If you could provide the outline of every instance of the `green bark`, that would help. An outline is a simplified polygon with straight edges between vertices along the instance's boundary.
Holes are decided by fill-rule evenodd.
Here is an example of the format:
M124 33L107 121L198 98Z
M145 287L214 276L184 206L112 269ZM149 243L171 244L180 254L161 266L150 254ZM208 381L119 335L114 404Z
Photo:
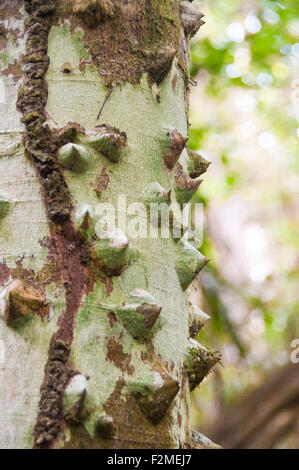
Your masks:
M197 251L191 270L193 247L185 260L183 246L172 238L127 238L124 226L120 236L99 241L97 229L99 203L106 202L118 207L118 195L126 196L127 204L153 200L154 188L158 188L157 199L176 202L175 164L180 157L182 172L188 157L185 147L188 130L186 100L188 76L186 27L186 5L180 6L177 0L160 2L149 0L127 2L104 0L36 1L3 5L0 18L9 17L13 35L6 42L1 55L1 84L5 90L5 101L0 104L3 117L0 132L0 298L1 328L0 337L6 351L5 360L1 366L0 421L0 446L6 448L145 448L191 446L192 436L189 425L190 405L188 371L184 365L189 337L188 304L188 287L203 265ZM127 223L133 227L137 219L130 215ZM119 207L118 217L123 216L123 208Z

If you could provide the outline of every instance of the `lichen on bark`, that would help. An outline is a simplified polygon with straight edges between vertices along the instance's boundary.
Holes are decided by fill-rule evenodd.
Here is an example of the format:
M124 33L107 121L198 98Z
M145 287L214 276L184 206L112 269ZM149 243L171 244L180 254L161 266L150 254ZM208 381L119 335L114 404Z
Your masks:
M2 264L0 274L1 284L16 275L26 282L32 278L46 292L49 303L48 327L43 321L38 337L47 338L41 349L45 375L41 382L41 393L35 424L31 415L25 433L33 430L35 447L177 447L190 439L187 371L182 367L188 339L187 294L182 291L174 263L178 249L173 239L135 239L133 245L140 254L129 263L108 263L94 232L95 216L100 200L117 205L117 194L124 194L130 202L144 199L146 189L157 183L168 203L175 199L175 166L186 142L187 126L185 103L187 77L187 43L181 26L179 0L131 0L74 0L70 3L63 0L25 0L26 51L22 61L22 84L19 89L17 106L22 114L23 140L26 162L31 164L39 181L48 225L47 234L39 243L43 250L43 265L36 270ZM74 417L64 412L65 390L77 375L84 377L84 391ZM102 310L101 304L127 305L135 289L149 292L150 301L137 306L136 318L142 327L130 323L130 309ZM178 150L167 141L167 150L161 147L161 136L166 130L172 129L179 138ZM165 170L164 159L166 152L174 154L173 163ZM28 324L21 332L26 341L29 329ZM80 206L89 207L81 217ZM40 347L38 340L30 338L36 348ZM8 217L16 217L13 206ZM20 62L14 72L17 81ZM53 319L52 308L59 303ZM42 319L33 317L34 326ZM49 345L48 358L44 352Z
M82 67L91 62L97 69L106 85L109 86L125 82L135 84L139 83L143 74L148 72L150 82L161 82L169 71L174 57L176 54L180 66L188 75L185 51L180 43L180 27L179 0L142 0L130 2L123 0L114 0L113 2L105 0L74 0L71 4L65 0L58 0L57 16L68 17L73 31L77 28L84 29L83 43L90 55L90 59L82 63Z

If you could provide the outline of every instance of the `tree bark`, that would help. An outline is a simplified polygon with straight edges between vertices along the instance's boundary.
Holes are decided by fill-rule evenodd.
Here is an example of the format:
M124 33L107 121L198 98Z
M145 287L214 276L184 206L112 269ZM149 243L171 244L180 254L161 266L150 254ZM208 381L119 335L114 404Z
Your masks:
M198 187L187 173L188 154L185 147L188 133L188 39L202 25L201 14L188 3L175 0L24 0L0 1L0 69L1 126L0 133L0 336L2 356L0 367L0 446L6 448L173 448L193 445L189 423L190 403L188 376L195 386L217 361L217 357L200 349L200 355L194 355L197 347L188 348L188 286L204 264L188 246L171 238L127 238L123 221L125 207L119 205L119 195L128 202L156 202L159 193L167 203L178 194L186 200ZM116 209L122 230L102 238L98 229L100 203L111 203ZM192 360L184 365L187 352L193 350ZM189 257L198 261L190 273ZM175 177L179 157L180 179ZM130 225L137 222L131 213Z

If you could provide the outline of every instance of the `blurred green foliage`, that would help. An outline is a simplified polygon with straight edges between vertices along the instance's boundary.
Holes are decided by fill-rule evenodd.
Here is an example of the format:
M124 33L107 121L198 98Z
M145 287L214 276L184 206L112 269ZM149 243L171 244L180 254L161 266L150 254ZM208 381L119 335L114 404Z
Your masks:
M197 406L195 421L209 419L213 402L221 396L221 401L228 404L252 388L263 382L265 374L289 361L291 339L299 337L298 262L298 221L299 155L298 148L299 126L299 93L293 94L299 83L299 0L272 1L268 0L226 0L204 0L196 3L206 17L206 23L191 43L191 78L198 84L191 89L191 123L189 147L213 162L193 200L205 203L206 220L202 252L212 260L201 277L204 307L212 317L210 328L199 334L199 340L205 344L210 343L224 354L224 368L208 379L194 399ZM241 246L230 246L229 227L222 234L217 224L221 218L221 212L228 209L231 216L231 231L243 230L239 239L251 229L266 242L258 257L259 236L256 242L252 239L252 256L242 252ZM255 255L266 273L256 278L252 266ZM242 269L249 272L236 275L238 257L243 259ZM239 215L232 205L237 201L246 208ZM241 228L233 220L246 219ZM219 390L219 373L222 385Z
M298 19L299 11L299 4L297 0L286 0L281 2L265 0L261 0L258 2L252 2L253 10L247 9L249 14L253 11L253 13L260 23L261 27L257 33L248 35L243 45L246 44L250 49L252 60L252 73L270 70L275 56L279 58L280 56L288 51L288 45L292 44L294 39L293 35L289 32L288 26L294 19ZM192 77L195 77L198 71L203 68L207 70L215 76L211 84L214 92L220 89L219 79L222 75L223 67L231 63L232 57L238 47L238 43L218 34L206 38L200 42L200 46L196 41L191 44L191 58L192 62L190 72ZM242 13L242 6L245 2L229 0L225 2L218 0L206 2L201 2L201 5L207 4L210 17L218 24L220 28L224 28L235 18ZM268 8L279 16L279 20L271 24L264 19L263 14ZM232 79L241 86L250 86L239 77ZM275 77L274 85L281 85L284 78ZM221 80L221 89L225 84L225 80ZM253 7L257 5L257 10ZM226 81L231 80L226 77Z

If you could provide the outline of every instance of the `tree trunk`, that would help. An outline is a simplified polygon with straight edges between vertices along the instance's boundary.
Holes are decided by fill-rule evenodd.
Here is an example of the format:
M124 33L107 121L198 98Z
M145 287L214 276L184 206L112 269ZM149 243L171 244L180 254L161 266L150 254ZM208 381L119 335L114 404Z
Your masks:
M187 201L200 184L193 154L192 178L187 172L191 161L185 148L188 129L188 41L202 23L201 14L187 2L164 0L0 0L0 7L0 102L1 119L0 140L0 322L0 381L0 446L4 448L173 448L193 446L189 425L190 403L188 379L194 388L219 358L194 343L188 349L188 286L206 261L188 242L172 238L126 237L133 232L138 207L134 206L126 224L124 220L126 204L182 200ZM118 228L104 235L100 223L100 203L112 204L118 217ZM199 318L193 310L191 319Z

